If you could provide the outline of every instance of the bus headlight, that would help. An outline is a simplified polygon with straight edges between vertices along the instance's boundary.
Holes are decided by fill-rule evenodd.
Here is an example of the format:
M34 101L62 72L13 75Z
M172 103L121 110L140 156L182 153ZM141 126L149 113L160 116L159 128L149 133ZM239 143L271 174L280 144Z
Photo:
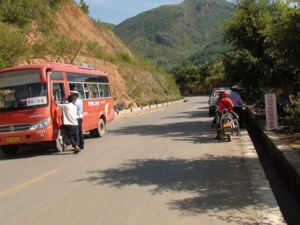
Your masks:
M50 121L50 117L47 118L42 120L41 120L32 125L30 129L31 130L41 129L47 127L49 125Z

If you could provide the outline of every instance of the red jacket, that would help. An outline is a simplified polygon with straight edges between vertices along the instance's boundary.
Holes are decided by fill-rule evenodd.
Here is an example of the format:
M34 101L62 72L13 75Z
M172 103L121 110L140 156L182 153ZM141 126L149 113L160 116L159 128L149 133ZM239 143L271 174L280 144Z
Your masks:
M229 113L231 111L234 106L233 102L227 97L225 98L218 99L216 103L219 107L220 112L222 113L224 109L227 109Z

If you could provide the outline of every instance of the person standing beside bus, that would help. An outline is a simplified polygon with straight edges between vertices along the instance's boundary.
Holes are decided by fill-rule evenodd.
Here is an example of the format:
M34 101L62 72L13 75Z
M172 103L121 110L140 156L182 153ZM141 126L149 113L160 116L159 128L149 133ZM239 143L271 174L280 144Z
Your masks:
M62 104L58 104L57 107L62 110L63 110L63 125L66 130L68 137L69 140L74 148L74 154L76 154L80 152L78 144L78 122L76 117L77 113L77 108L73 103L74 99L72 95L69 95L67 99L68 103Z
M77 129L78 135L78 142L80 150L83 150L84 148L84 138L82 130L83 114L83 102L79 97L79 92L75 90L71 91L71 93L74 99L74 102L73 102L77 109L76 118L77 118L78 126L78 131Z

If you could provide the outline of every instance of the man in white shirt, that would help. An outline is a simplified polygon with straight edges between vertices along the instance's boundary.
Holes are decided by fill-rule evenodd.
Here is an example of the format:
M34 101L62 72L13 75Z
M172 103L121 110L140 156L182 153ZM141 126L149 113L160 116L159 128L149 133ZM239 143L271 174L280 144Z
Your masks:
M84 148L84 138L82 130L83 114L83 102L79 97L79 92L75 90L73 91L71 91L71 95L73 96L74 100L73 104L77 107L77 114L76 116L78 124L78 144L80 149L83 150Z
M69 139L71 143L74 148L74 154L76 154L80 151L78 145L78 130L77 132L78 126L78 122L76 117L77 115L77 108L73 103L74 100L72 95L69 95L67 101L68 99L68 103L64 104L57 104L58 108L63 110L63 120L64 128L65 128Z

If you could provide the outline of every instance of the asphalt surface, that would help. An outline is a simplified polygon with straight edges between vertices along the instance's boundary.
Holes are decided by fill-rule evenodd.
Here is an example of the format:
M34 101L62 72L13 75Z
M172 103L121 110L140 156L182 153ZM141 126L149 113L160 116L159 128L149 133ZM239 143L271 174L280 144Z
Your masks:
M256 224L255 206L244 161L243 152L240 138L234 136L232 142L219 142L215 140L216 132L209 126L212 118L208 117L207 97L196 97L183 104L159 111L110 124L105 137L97 139L87 138L85 150L76 155L70 151L59 153L40 147L20 152L16 157L8 158L0 154L0 225L93 225L146 225L241 224Z

